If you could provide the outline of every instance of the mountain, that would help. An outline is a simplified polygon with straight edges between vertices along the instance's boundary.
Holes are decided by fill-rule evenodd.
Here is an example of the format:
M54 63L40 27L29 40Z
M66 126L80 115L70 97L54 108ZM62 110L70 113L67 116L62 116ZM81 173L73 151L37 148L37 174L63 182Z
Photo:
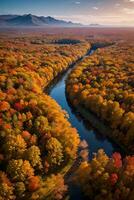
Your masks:
M100 26L100 24L90 24L90 26L95 27Z
M42 16L36 16L31 14L28 14L24 15L0 15L0 26L30 26L28 27L33 26L31 27L36 26L58 26L62 27L63 26L65 27L82 26L81 24L77 23L68 22L63 20L59 20L54 18L50 16L46 17Z

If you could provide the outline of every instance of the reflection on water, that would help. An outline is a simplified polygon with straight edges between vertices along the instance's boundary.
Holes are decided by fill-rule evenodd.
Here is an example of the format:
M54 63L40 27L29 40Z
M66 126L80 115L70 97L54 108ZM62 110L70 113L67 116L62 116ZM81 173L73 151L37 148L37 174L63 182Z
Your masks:
M73 109L67 100L66 96L65 87L65 81L72 68L70 68L67 72L63 74L59 80L55 80L55 83L53 83L48 92L51 97L56 100L59 105L65 110L68 112L69 116L69 120L73 127L75 127L78 131L81 139L84 140L82 139L86 140L89 146L90 158L91 158L93 152L96 152L98 149L103 148L108 155L111 155L113 152L118 150L119 152L119 148L108 139L102 135L97 132L93 127L82 118L78 112ZM93 53L93 48L90 52L90 54Z
M78 112L72 108L68 101L67 101L65 89L65 81L72 68L69 69L69 70L62 75L60 79L59 78L55 79L55 80L51 86L50 88L49 86L48 92L51 97L56 100L59 105L65 110L66 110L69 115L69 120L73 127L74 127L77 129L81 140L86 140L89 146L89 157L91 160L93 153L93 152L97 152L98 149L103 148L106 153L110 156L114 151L120 151L120 149L112 142L107 138L104 136L100 134L85 120L84 120ZM75 186L75 188L70 185L69 190L71 198L71 200L81 200L83 199L79 190ZM89 54L92 54L96 48L95 46L92 50L90 50Z

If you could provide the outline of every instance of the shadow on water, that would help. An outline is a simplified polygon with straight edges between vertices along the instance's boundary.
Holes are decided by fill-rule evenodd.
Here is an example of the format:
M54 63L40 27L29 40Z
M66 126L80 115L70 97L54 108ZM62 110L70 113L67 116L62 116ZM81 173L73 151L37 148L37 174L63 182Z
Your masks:
M73 127L74 127L78 130L80 137L82 140L86 140L89 145L90 157L92 156L92 153L97 151L98 149L103 148L105 151L109 156L115 151L120 151L120 148L107 138L96 131L95 128L94 128L85 120L83 118L70 104L66 97L65 84L66 79L68 75L71 71L76 65L75 64L72 66L67 70L59 77L56 78L51 85L51 86L48 87L47 92L52 98L56 100L59 105L65 110L68 112L69 116L69 120ZM90 55L98 48L95 44L89 52L88 52L86 56L88 55ZM78 64L82 59L76 63ZM83 57L84 59L85 57L85 56Z
M69 115L69 120L73 127L75 127L77 129L81 140L86 140L89 146L89 159L91 159L94 152L97 152L98 149L103 148L107 155L111 156L113 152L117 151L120 152L121 152L120 148L115 144L103 135L99 133L94 129L90 123L83 119L83 118L77 111L73 109L69 102L67 101L65 87L65 82L69 73L71 72L72 68L76 67L76 65L74 64L59 77L57 77L49 87L48 86L47 92L52 98L56 100L58 104L62 107L62 109L66 110ZM82 200L83 198L81 195L81 193L77 187L72 187L71 183L69 186L70 199L73 200ZM89 55L93 54L93 52L99 47L96 45L95 44L89 52L88 52L86 56ZM77 64L83 59L85 58L85 56L77 62Z

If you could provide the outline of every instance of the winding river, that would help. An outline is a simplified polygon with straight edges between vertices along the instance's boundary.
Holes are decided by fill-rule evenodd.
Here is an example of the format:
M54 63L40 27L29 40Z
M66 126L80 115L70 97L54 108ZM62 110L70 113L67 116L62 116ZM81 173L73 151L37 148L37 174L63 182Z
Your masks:
M74 127L77 129L81 140L86 140L89 146L89 158L91 159L93 152L97 152L98 149L103 148L106 153L110 156L113 152L118 151L120 152L120 148L115 144L107 138L98 133L92 126L93 125L89 125L89 121L88 123L82 118L78 112L73 109L67 100L66 96L65 87L65 82L69 73L71 72L72 68L76 67L76 64L75 64L65 72L61 77L54 81L54 82L49 88L48 93L52 98L56 100L59 105L65 110L66 110L69 115L69 120L73 127ZM79 200L82 199L80 194L78 191L74 191L74 189L72 193L72 191L70 192L71 198L71 200L75 200L75 199ZM86 56L93 54L94 52L97 48L96 46L93 46L87 54ZM84 56L82 59L83 59L86 57ZM79 60L77 63L77 65L79 61L80 62Z

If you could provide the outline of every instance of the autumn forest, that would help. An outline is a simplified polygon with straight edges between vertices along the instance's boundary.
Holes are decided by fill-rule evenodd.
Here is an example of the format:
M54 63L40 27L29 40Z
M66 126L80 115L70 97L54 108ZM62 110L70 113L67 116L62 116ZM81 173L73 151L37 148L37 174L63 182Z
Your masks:
M81 28L41 29L34 31L34 29L29 29L19 30L14 28L0 30L0 200L73 200L77 199L100 200L134 200L134 45L134 29L114 29ZM81 197L77 198L73 193L77 193L79 190ZM57 87L58 91L56 98L53 94ZM86 138L91 135L94 135L90 140ZM84 135L84 130L89 132ZM60 88L64 86L64 91ZM60 104L61 101L64 105Z

